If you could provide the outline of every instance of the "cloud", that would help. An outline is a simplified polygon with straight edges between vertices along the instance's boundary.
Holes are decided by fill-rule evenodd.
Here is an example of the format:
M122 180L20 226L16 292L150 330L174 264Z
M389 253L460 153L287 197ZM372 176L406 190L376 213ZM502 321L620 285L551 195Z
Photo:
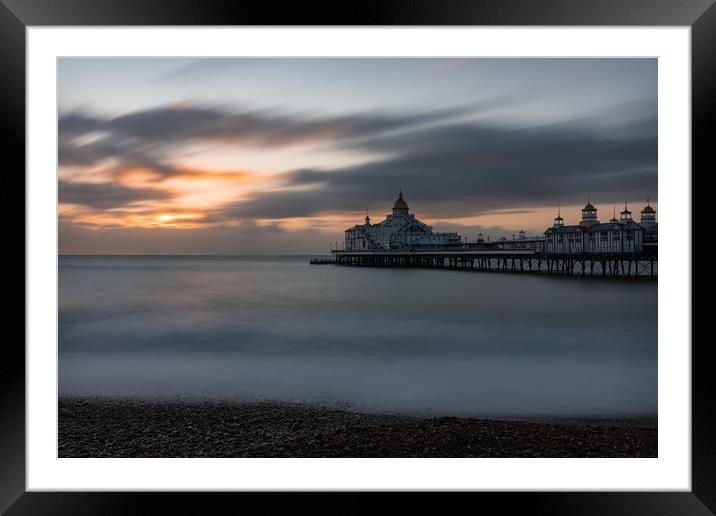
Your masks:
M581 202L588 194L597 202L610 203L628 192L631 197L653 195L657 190L657 141L655 131L625 130L618 137L594 124L582 120L571 123L527 128L515 128L468 124L455 124L418 130L364 141L361 145L374 150L389 151L394 158L335 170L299 170L286 175L287 190L259 193L250 200L225 206L226 216L283 218L311 216L322 213L363 210L367 204L385 211L389 209L398 189L402 189L414 209L429 217L463 217L492 211ZM634 127L654 128L657 121L645 112Z
M319 143L336 147L358 147L360 139L375 138L392 131L411 129L461 116L478 106L467 107L463 106L415 113L373 112L350 115L320 117L283 113L270 109L237 111L224 107L180 104L147 109L112 117L106 117L80 112L65 113L60 116L58 126L59 133L58 160L60 166L78 169L102 165L101 175L120 179L124 172L139 169L151 171L156 181L189 174L186 168L174 165L177 151L184 146L197 142L213 144L238 144L268 149L278 149L294 145Z
M594 202L611 203L628 192L631 198L657 194L657 169L656 99L646 99L568 122L530 127L461 120L459 108L409 114L369 113L338 117L306 118L269 111L234 112L204 107L162 107L106 119L76 112L60 119L60 163L87 166L112 156L116 162L108 168L116 184L60 182L60 202L87 206L97 210L117 208L146 201L167 199L173 194L154 188L135 189L122 185L123 172L139 168L155 173L157 182L170 177L202 178L203 172L167 164L176 143L199 139L251 141L263 146L276 147L316 139L350 150L365 151L385 158L354 166L330 169L303 169L281 173L276 170L273 177L280 187L241 195L243 200L202 210L204 217L196 224L220 225L259 219L281 219L363 211L367 204L373 213L388 212L398 189L402 188L418 217L447 219L473 216L501 210L524 210L558 204L579 204L589 193ZM241 181L246 174L236 172L231 180Z
M69 204L75 204L103 210L125 207L129 205L152 200L165 200L173 196L168 192L155 189L144 188L140 189L127 187L117 183L92 183L72 182L60 180L58 186L58 194L60 203Z
M95 132L106 132L115 140L148 144L177 144L193 140L206 140L232 142L244 142L255 145L269 147L284 146L312 141L335 141L368 136L456 117L466 113L466 107L460 107L416 113L389 113L377 112L352 115L325 117L283 114L269 109L233 112L229 110L216 107L188 106L164 106L107 118L78 113L69 113L61 116L59 122L59 133L64 136L75 136Z

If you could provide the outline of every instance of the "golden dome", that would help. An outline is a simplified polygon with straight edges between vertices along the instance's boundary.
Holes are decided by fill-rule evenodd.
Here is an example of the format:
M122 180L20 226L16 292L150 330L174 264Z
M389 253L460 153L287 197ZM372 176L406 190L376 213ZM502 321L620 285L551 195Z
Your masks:
M655 213L655 210L649 205L647 205L642 211L641 213Z
M596 209L589 201L582 210L583 211L596 211Z
M407 202L403 199L403 195L401 190L398 198L395 202L393 208L394 209L407 209L409 208Z

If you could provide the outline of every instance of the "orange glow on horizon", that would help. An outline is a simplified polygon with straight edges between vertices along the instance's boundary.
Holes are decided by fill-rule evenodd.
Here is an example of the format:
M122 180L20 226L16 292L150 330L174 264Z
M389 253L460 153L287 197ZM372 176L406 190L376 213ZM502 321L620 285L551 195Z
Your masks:
M165 228L184 229L205 227L208 225L202 222L206 215L199 213L168 213L164 212L156 213L133 212L110 210L103 212L89 212L73 208L60 210L60 218L93 230L100 230L106 228L121 228L125 229L134 228Z

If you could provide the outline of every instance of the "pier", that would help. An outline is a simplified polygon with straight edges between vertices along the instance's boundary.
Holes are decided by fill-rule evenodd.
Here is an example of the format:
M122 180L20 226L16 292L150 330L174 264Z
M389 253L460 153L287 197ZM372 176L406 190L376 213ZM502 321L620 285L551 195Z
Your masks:
M597 216L597 209L589 200L581 211L582 217L578 224L565 225L559 207L553 224L540 235L529 236L522 230L510 240L503 236L498 240L491 241L481 233L471 242L454 232L434 232L432 226L420 221L411 213L401 190L390 214L382 222L372 223L367 213L363 223L346 229L343 247L336 241L330 245L332 258L320 257L314 258L309 262L316 265L333 264L342 266L424 268L509 273L541 274L586 277L637 278L657 279L658 229L656 213L647 200L647 206L642 209L639 224L634 220L625 200L624 209L617 220L615 207L611 220L601 223Z
M657 278L657 254L653 252L621 253L543 253L532 250L473 250L383 251L361 252L339 251L333 250L333 259L312 259L310 264L332 264L344 266L383 267L403 267L462 270L470 271L535 274L545 274L588 277L612 277Z
M336 264L337 262L335 258L313 258L308 262L312 265L325 265Z

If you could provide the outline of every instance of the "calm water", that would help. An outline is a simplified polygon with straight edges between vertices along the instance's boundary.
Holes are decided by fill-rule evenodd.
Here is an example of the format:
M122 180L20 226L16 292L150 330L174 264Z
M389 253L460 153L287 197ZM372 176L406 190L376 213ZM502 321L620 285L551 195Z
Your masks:
M452 414L655 414L657 409L657 283L411 269L375 269L309 265L305 257L61 257L59 263L59 386L61 395L182 396L277 399L347 405L367 411Z

